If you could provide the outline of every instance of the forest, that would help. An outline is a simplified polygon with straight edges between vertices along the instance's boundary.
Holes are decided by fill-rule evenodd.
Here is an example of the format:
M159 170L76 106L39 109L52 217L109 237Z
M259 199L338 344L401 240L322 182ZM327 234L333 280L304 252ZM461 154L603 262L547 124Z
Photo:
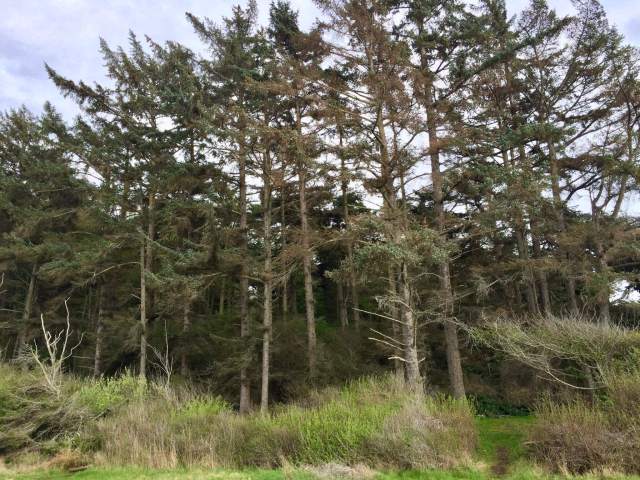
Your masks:
M198 52L176 42L159 43L131 32L125 47L99 43L107 81L100 83L45 65L60 94L78 104L77 118L66 118L49 102L38 113L19 106L0 115L0 458L12 465L54 457L54 468L84 468L87 464L163 468L297 468L301 466L349 465L352 470L295 473L320 478L361 478L373 478L369 469L470 469L490 427L502 432L486 460L500 476L517 460L569 475L611 470L623 474L640 474L640 324L637 299L640 292L640 54L610 22L599 0L573 0L574 14L562 17L543 0L532 0L520 14L510 16L503 0L314 0L322 15L305 31L288 0L273 0L266 25L259 22L256 0L249 0L221 20L185 14L203 46Z

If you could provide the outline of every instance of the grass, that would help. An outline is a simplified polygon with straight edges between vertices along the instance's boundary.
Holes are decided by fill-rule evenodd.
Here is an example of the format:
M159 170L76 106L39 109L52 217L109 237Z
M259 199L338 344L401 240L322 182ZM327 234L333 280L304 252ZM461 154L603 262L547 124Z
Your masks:
M184 480L304 480L343 478L370 480L489 480L497 477L487 468L496 461L496 454L501 448L509 450L511 460L515 462L509 472L499 478L506 480L565 480L569 479L592 480L640 480L638 476L592 474L580 476L567 476L551 474L535 468L525 462L523 444L527 431L534 424L534 418L530 416L492 418L477 417L478 438L477 457L486 468L442 470L415 470L380 472L371 471L368 476L337 477L326 475L319 476L300 468L268 469L243 469L239 470L219 469L165 469L119 468L93 468L74 474L57 471L37 471L21 473L3 473L0 469L0 480L131 480L137 479Z
M478 430L479 441L477 452L479 459L490 464L496 461L497 452L501 449L507 449L511 461L519 460L525 454L523 442L527 432L526 431L534 422L534 416L515 416L513 417L499 417L495 418L487 417L477 417L476 422Z
M303 470L267 470L261 469L235 470L186 470L182 469L162 470L154 470L134 468L106 469L92 469L73 474L56 471L38 471L16 474L0 473L0 480L135 480L139 479L170 480L313 480L319 477ZM495 478L492 474L478 470L456 470L452 471L437 470L411 471L378 473L369 480L488 480ZM543 473L530 467L519 469L501 478L505 480L566 480L570 479L591 480L640 480L637 476L598 475L572 476L562 476ZM320 477L324 480L336 477Z

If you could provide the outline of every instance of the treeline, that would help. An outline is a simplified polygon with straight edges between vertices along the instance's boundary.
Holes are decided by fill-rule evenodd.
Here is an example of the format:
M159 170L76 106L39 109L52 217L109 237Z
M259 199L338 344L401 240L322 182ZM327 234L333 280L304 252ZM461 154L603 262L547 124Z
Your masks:
M65 319L65 299L76 337L85 336L67 368L96 377L134 368L141 377L159 370L206 382L237 402L241 411L290 398L304 385L329 383L392 368L412 387L447 383L455 397L465 397L465 377L486 368L488 360L469 347L463 327L498 315L587 315L600 323L636 321L632 311L609 304L615 287L637 288L637 220L625 213L638 189L640 97L638 52L609 24L598 0L576 0L574 17L560 17L542 0L535 0L518 16L510 19L503 0L482 0L474 7L461 0L316 0L323 14L311 31L301 31L297 14L285 0L271 3L268 26L258 25L255 1L236 8L221 24L186 14L208 52L203 56L176 42L159 43L131 35L127 50L100 43L109 82L103 85L73 80L47 65L49 74L64 96L76 99L82 113L69 124L48 103L38 116L21 107L0 116L0 186L1 352L5 360L24 358L28 346L42 341L40 316L53 333Z

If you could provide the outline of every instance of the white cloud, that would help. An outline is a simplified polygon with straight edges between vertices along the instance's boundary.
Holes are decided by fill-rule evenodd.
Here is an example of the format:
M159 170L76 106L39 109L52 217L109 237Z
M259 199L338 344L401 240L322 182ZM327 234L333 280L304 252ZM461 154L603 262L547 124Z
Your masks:
M156 41L176 40L196 50L204 48L183 15L186 11L218 21L231 13L232 5L243 0L139 0L135 2L128 0L0 0L0 80L2 87L0 94L0 110L19 106L23 103L37 111L45 100L50 99L68 116L75 112L72 102L63 100L49 81L43 67L45 61L66 76L91 82L104 80L103 63L98 51L98 39L103 36L111 46L126 45L129 29L141 36L148 35ZM636 0L602 0L614 23L634 41L640 43L640 2ZM292 0L292 4L299 12L302 25L309 28L319 13L312 0ZM571 0L549 0L563 15L571 11ZM515 13L526 5L527 0L506 0L511 12ZM259 0L260 19L263 23L268 17L269 0Z

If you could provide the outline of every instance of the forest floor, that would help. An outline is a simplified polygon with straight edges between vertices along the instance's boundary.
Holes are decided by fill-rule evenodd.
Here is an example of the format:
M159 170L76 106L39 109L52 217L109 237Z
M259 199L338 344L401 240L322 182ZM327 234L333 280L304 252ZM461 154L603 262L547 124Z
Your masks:
M477 417L479 436L477 468L465 470L447 471L443 470L388 472L376 472L365 469L361 471L346 469L342 471L337 466L313 470L290 468L275 470L250 469L238 471L220 470L154 470L135 468L92 468L76 473L71 473L52 470L37 470L22 472L3 471L0 466L0 480L60 480L64 479L83 480L135 480L139 479L176 480L305 480L342 478L380 480L486 480L499 477L508 480L551 480L573 478L585 480L608 478L609 479L640 480L640 477L616 475L588 475L577 477L571 477L548 474L527 464L523 459L525 448L523 441L527 427L532 423L533 417L520 416L495 418ZM496 471L497 466L501 466L503 471Z

